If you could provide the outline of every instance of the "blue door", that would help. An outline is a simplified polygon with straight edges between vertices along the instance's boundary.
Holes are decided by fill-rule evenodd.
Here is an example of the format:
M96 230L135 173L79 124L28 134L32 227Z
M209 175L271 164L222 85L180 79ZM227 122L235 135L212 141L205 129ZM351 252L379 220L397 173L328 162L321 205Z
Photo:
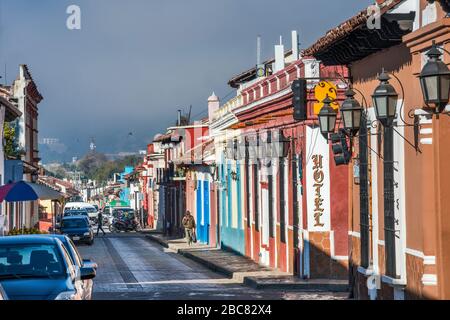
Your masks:
M197 184L196 195L196 209L197 213L196 218L196 223L197 227L196 228L197 234L197 238L200 242L201 241L203 228L201 227L202 219L202 208L203 210L202 201L202 182L198 180Z
M204 229L203 233L204 239L203 237L202 242L209 244L209 239L210 219L210 195L209 191L210 187L209 185L209 181L204 181L203 184L203 203L204 207L203 214L203 229Z

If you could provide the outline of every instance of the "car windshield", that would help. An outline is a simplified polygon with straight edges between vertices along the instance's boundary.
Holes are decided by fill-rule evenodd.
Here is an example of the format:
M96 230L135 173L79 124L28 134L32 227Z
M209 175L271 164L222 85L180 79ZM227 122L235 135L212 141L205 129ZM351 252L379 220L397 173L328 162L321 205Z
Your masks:
M94 208L86 208L85 210L89 213L91 213L96 212L96 209Z
M63 220L61 224L61 228L84 228L88 227L88 224L86 220L84 219L65 219L67 220Z
M64 215L67 216L73 216L88 215L87 211L83 211L85 210L81 211L66 211Z
M16 279L27 278L54 277L63 276L65 269L60 255L56 245L38 244L2 244L0 247L0 280L12 278Z

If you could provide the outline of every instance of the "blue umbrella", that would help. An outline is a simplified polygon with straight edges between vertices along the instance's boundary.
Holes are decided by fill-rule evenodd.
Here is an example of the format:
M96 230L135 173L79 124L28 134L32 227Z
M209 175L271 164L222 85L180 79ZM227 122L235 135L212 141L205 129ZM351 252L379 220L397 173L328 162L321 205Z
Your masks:
M33 201L38 199L43 200L56 200L61 198L62 194L46 186L23 181L13 183L9 184L0 187L0 203L5 200L8 202Z

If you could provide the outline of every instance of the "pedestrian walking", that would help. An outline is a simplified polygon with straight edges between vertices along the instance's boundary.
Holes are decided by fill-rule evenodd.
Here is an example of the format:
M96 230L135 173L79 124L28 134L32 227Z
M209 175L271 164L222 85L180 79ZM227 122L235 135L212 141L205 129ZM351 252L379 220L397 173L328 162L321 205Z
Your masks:
M99 235L99 231L101 230L103 234L104 237L105 233L105 232L102 227L103 225L103 215L101 211L100 211L97 218L97 235L96 233L97 237Z
M191 246L193 242L197 242L193 239L195 239L195 231L196 225L194 217L191 214L188 210L183 218L182 223L185 229L185 235L189 246Z
M145 229L148 225L148 211L144 209L143 214L143 221L144 227Z

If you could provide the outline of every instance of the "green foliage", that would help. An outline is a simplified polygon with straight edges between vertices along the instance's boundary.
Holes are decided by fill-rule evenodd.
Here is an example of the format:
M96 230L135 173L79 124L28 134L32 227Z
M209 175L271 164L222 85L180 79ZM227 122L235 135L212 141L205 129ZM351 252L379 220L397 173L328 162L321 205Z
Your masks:
M59 167L53 171L51 171L47 170L46 173L48 176L63 180L63 179L67 177L67 173L65 169L61 167Z
M98 153L89 153L83 158L79 161L78 165L78 169L84 173L85 177L89 179L94 180L100 183L105 182L112 177L114 173L123 172L126 166L135 166L139 164L142 160L140 156L128 156L121 159L116 160L112 161L107 159L105 155Z
M15 128L9 123L5 121L3 131L4 129L4 149L5 155L7 158L14 159L20 158L21 153L18 147L16 136Z
M15 228L11 230L10 230L8 234L8 236L24 235L43 234L48 234L48 232L42 231L36 228L29 228L31 229L26 228L20 229Z

